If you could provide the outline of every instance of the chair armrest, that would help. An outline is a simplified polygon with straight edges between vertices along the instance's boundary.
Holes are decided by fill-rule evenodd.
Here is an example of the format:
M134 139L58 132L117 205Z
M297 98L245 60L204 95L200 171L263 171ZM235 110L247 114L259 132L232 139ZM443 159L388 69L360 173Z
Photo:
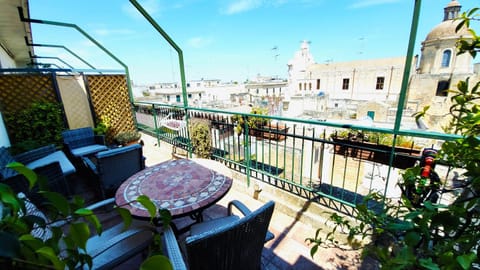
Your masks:
M86 166L87 167L91 169L95 175L98 175L99 173L96 165L90 158L86 157L82 157L82 160L83 162Z
M115 198L109 198L90 205L86 207L86 209L93 210L97 209L98 208L113 204L115 203Z
M103 135L95 135L94 138L96 144L105 145L106 145L105 136Z
M228 215L232 215L232 206L234 206L245 216L249 215L252 212L244 204L237 200L232 200L228 205Z
M19 162L23 164L27 164L44 157L55 152L56 150L55 145L51 144L49 145L48 145L31 150L28 151L14 156L14 159Z
M164 251L165 255L168 257L173 267L173 269L178 270L185 270L187 269L181 252L176 238L172 228L169 225L163 232L163 239L164 245L163 243Z

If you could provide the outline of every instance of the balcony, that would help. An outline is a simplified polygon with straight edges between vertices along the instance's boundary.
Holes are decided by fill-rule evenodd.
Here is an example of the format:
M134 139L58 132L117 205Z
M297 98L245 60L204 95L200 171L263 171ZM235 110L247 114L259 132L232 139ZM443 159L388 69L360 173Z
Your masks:
M193 119L208 120L212 150L208 157L226 165L235 173L235 183L231 193L216 206L206 212L207 218L212 218L224 210L227 200L234 198L247 202L253 209L264 201L272 199L279 203L271 226L276 236L275 240L267 245L263 254L264 269L302 268L321 268L349 269L363 264L358 258L358 253L335 250L327 256L317 256L312 260L305 238L314 236L316 228L322 227L328 217L324 211L339 213L349 217L354 215L356 205L372 192L378 192L392 199L400 198L401 191L397 186L403 169L410 167L421 159L421 149L430 147L438 149L444 142L459 138L453 135L399 127L403 110L401 105L396 109L388 111L388 119L394 119L396 123L388 127L377 127L360 123L354 124L341 122L256 115L236 112L225 109L202 108L189 106L186 100L183 105L174 105L157 102L133 101L128 72L118 71L114 74L107 74L101 70L90 71L63 85L58 83L76 71L69 69L1 69L0 86L10 90L1 92L2 113L16 112L35 101L62 102L67 126L86 125L95 126L104 116L111 121L114 132L124 129L139 129L144 133L145 153L149 165L173 158L191 158L197 150L189 126ZM458 176L463 172L445 163L437 164L436 170L445 188L454 189L460 180ZM386 144L377 141L372 143L357 139L340 140L336 135L341 132L351 132L374 133L383 136L394 136L394 140ZM253 117L260 118L264 124L255 127L240 123L237 119L248 119ZM93 201L98 199L80 184L76 191ZM395 145L400 141L399 136L406 136L413 141L405 148ZM455 194L447 194L438 201L447 205L455 199ZM398 103L402 105L407 91L403 87ZM125 269L138 262L133 261L126 264ZM83 105L79 102L78 94L82 97ZM185 87L182 94L187 101ZM348 266L345 261L354 262ZM182 87L186 83L182 77ZM110 140L114 134L108 134Z

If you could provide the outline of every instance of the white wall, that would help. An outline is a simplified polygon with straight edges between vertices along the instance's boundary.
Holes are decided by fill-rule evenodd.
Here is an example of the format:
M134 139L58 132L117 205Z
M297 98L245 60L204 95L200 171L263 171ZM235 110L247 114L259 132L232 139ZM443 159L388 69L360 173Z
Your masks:
M5 125L2 117L2 113L0 111L0 146L3 146L8 147L11 145L9 139Z

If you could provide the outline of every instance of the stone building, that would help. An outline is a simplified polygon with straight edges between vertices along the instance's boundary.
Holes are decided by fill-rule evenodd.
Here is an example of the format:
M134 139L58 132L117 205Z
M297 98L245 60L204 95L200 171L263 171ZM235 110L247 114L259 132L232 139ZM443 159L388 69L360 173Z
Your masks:
M368 116L376 122L393 123L396 116L397 102L400 93L406 57L400 57L343 62L315 63L309 51L309 42L303 42L299 51L295 53L294 58L288 63L289 77L289 93L291 97L291 104L301 103L304 112L295 111L285 112L290 116L297 116L303 113L308 115L310 111L315 111L317 117L328 119L343 119L354 118L361 119ZM433 28L422 43L420 58L415 56L407 90L407 102L403 115L402 123L411 127L413 122L411 115L428 105L430 109L426 116L427 126L437 131L447 122L444 116L448 113L449 103L448 93L444 90L455 88L458 81L464 80L469 76L471 82L479 81L479 68L473 66L473 58L468 54L457 54L455 44L461 38L472 38L464 27L458 32L454 31L459 22L454 20L462 9L459 1L453 0L444 7L444 18L442 22ZM295 105L290 107L299 108Z

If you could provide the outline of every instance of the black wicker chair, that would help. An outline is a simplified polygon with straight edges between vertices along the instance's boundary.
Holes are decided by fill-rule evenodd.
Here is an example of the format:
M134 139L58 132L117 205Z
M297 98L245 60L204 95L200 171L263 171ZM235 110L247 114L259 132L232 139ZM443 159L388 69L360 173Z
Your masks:
M84 156L92 155L98 152L103 151L108 149L105 142L105 136L101 135L95 135L93 129L90 127L81 128L70 130L66 130L62 132L62 136L64 145L68 155L72 156L70 157L80 158Z
M185 255L188 266L190 270L203 269L213 270L218 269L240 270L249 269L261 269L261 257L264 243L274 238L274 235L267 230L274 210L274 202L271 200L255 211L251 212L247 207L238 201L235 200L229 203L229 215L225 217L211 220L201 223L193 225L190 232L191 235L186 238L185 243L186 254ZM232 214L232 205L241 211L244 217L239 217ZM176 246L177 242L166 242L167 247ZM175 256L169 254L170 259Z
M145 168L145 159L143 155L142 147L139 143L127 146L121 147L100 152L91 157L83 157L83 160L86 165L92 172L99 182L101 194L102 198L112 195L116 190L128 177Z
M69 188L65 178L65 176L75 172L75 168L61 151L57 151L53 144L34 149L14 156L11 156L7 148L3 147L0 147L0 180L12 187L12 188L16 193L23 192L38 205L44 199L36 192L38 188L34 188L32 193L29 189L28 182L24 176L11 169L5 167L6 165L12 162L18 162L23 164L27 167L34 170L39 175L45 177L46 181L45 185L47 186L49 190L61 193L65 195L70 195Z

